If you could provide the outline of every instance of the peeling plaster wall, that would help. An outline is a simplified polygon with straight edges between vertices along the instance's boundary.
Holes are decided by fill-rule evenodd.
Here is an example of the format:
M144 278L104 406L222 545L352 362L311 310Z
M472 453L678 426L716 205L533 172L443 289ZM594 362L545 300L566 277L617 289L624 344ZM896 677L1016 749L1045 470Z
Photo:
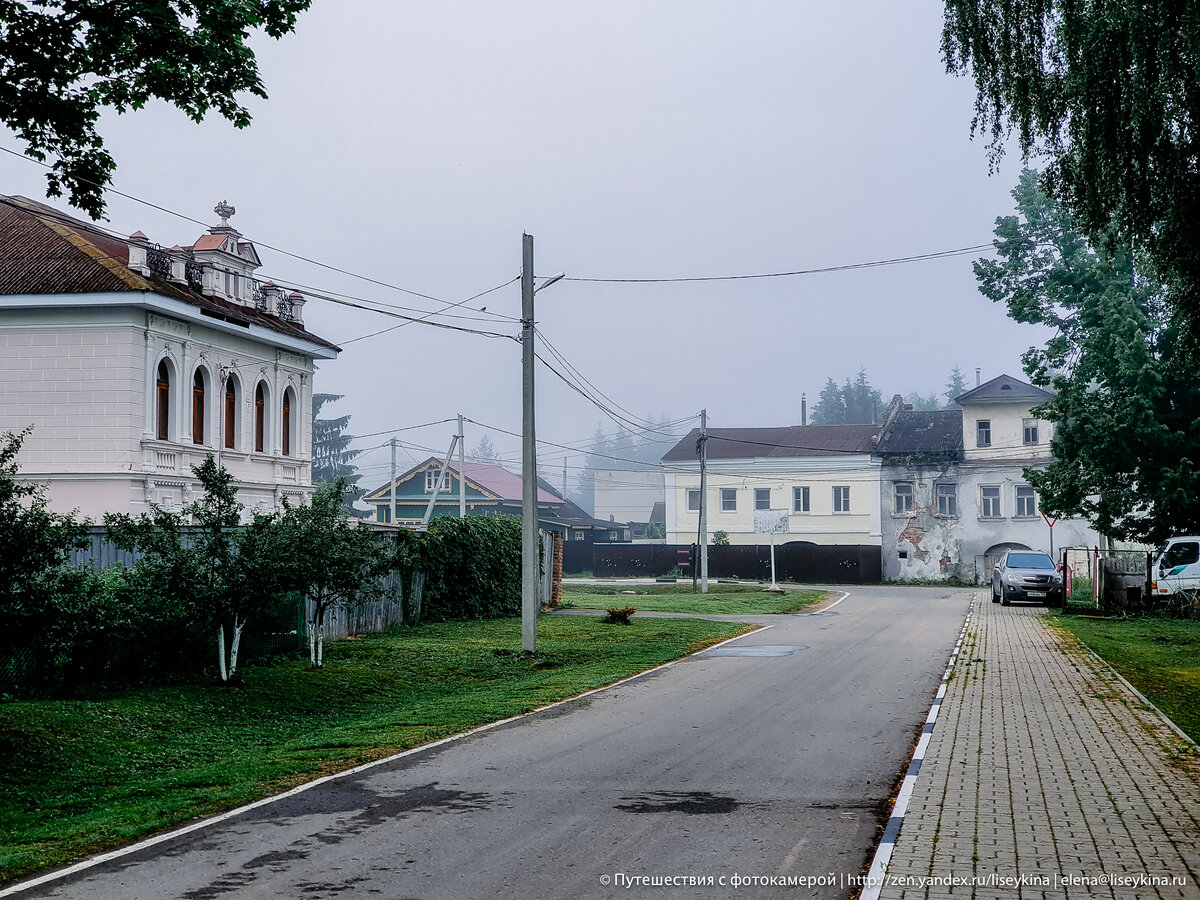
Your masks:
M956 464L940 465L884 466L882 477L883 577L890 580L935 581L961 577L961 542L959 532L959 518L938 517L934 487L938 480L958 481ZM898 482L908 482L913 487L913 510L907 514L894 513L894 484Z
M1016 517L1016 487L1026 484L1020 462L999 461L969 462L936 464L884 465L881 474L883 577L888 580L985 582L989 574L988 551L1000 544L1019 544L1037 550L1050 550L1050 529L1041 516ZM1055 557L1064 546L1087 547L1099 545L1100 537L1083 519L1059 520L1052 531ZM957 517L938 516L933 487L938 480L957 484ZM1001 517L981 518L980 489L984 485L1000 487ZM907 481L913 485L913 512L899 515L893 512L894 483Z

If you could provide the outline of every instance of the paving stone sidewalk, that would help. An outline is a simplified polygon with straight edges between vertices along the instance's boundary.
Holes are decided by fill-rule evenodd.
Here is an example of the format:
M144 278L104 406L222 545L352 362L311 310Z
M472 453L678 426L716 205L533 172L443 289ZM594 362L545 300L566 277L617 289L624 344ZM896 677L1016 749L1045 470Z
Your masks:
M958 898L1200 898L1200 763L1189 746L1107 668L1069 636L1054 628L1041 607L999 606L980 593L894 849L881 895L884 900ZM948 884L955 877L975 880L976 884Z

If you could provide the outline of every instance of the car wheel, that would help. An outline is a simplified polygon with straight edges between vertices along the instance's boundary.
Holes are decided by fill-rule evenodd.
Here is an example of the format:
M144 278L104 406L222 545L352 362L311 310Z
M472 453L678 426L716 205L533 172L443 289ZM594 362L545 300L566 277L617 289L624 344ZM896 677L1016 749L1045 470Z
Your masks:
M1009 606L1011 601L1008 597L1002 594L1001 601L1001 605L1005 606Z
M1000 597L993 584L991 591L991 599L992 603L996 603L1000 602Z

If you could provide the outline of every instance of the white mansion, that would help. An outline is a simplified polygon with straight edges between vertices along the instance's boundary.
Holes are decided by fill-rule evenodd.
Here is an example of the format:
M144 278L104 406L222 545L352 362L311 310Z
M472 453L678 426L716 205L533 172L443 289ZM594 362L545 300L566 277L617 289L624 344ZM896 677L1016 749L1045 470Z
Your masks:
M214 209L222 220L189 247L160 248L140 232L123 239L25 197L0 197L0 432L30 430L20 455L21 477L45 483L52 509L63 512L76 509L98 521L106 512L143 512L150 501L172 509L194 498L197 483L190 469L210 453L235 476L241 502L251 509L274 508L285 495L299 501L311 495L311 411L313 360L335 358L339 348L304 329L301 296L252 277L260 264L257 252L227 221L235 209L223 202Z

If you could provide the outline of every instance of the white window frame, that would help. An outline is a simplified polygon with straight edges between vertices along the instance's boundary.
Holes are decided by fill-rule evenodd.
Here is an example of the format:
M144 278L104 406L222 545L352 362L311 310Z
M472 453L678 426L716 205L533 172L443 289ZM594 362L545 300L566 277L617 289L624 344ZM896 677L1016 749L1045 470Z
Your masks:
M737 488L720 488L720 509L722 513L737 512Z
M979 518L992 520L1003 519L1002 502L1002 491L1000 485L979 485ZM988 509L994 504L994 513L989 514ZM994 495L984 493L986 491L995 491Z
M991 426L991 419L980 419L976 421L976 448L983 448L991 447L992 443ZM983 439L986 434L986 441Z
M1039 443L1039 421L1035 418L1023 418L1022 427L1023 444L1027 446L1031 445L1035 445Z
M914 487L911 481L893 482L893 515L911 515L914 507Z
M692 512L699 513L701 505L701 495L699 489L686 489L685 500L685 504L687 512ZM693 498L695 502L693 506Z
M441 470L438 465L426 470L425 493L433 493L438 482L438 477ZM450 474L448 470L444 473L446 477L442 484L448 484ZM447 489L444 487L439 490L439 494Z
M1014 490L1015 506L1014 518L1035 518L1038 514L1038 500L1036 492L1030 485L1017 485ZM1029 505L1032 500L1032 511L1028 512L1023 512L1021 507Z
M801 486L793 486L792 493L792 510L793 514L808 514L810 511L810 487L806 485Z
M848 514L851 512L850 505L850 486L844 485L837 485L832 487L833 511L836 514Z
M954 518L958 517L957 504L957 482L936 482L934 490L938 516L945 518ZM948 503L943 505L943 499L948 499Z
M767 510L771 509L771 488L754 488L754 506L755 510ZM763 494L765 494L765 505L761 505L764 503Z

